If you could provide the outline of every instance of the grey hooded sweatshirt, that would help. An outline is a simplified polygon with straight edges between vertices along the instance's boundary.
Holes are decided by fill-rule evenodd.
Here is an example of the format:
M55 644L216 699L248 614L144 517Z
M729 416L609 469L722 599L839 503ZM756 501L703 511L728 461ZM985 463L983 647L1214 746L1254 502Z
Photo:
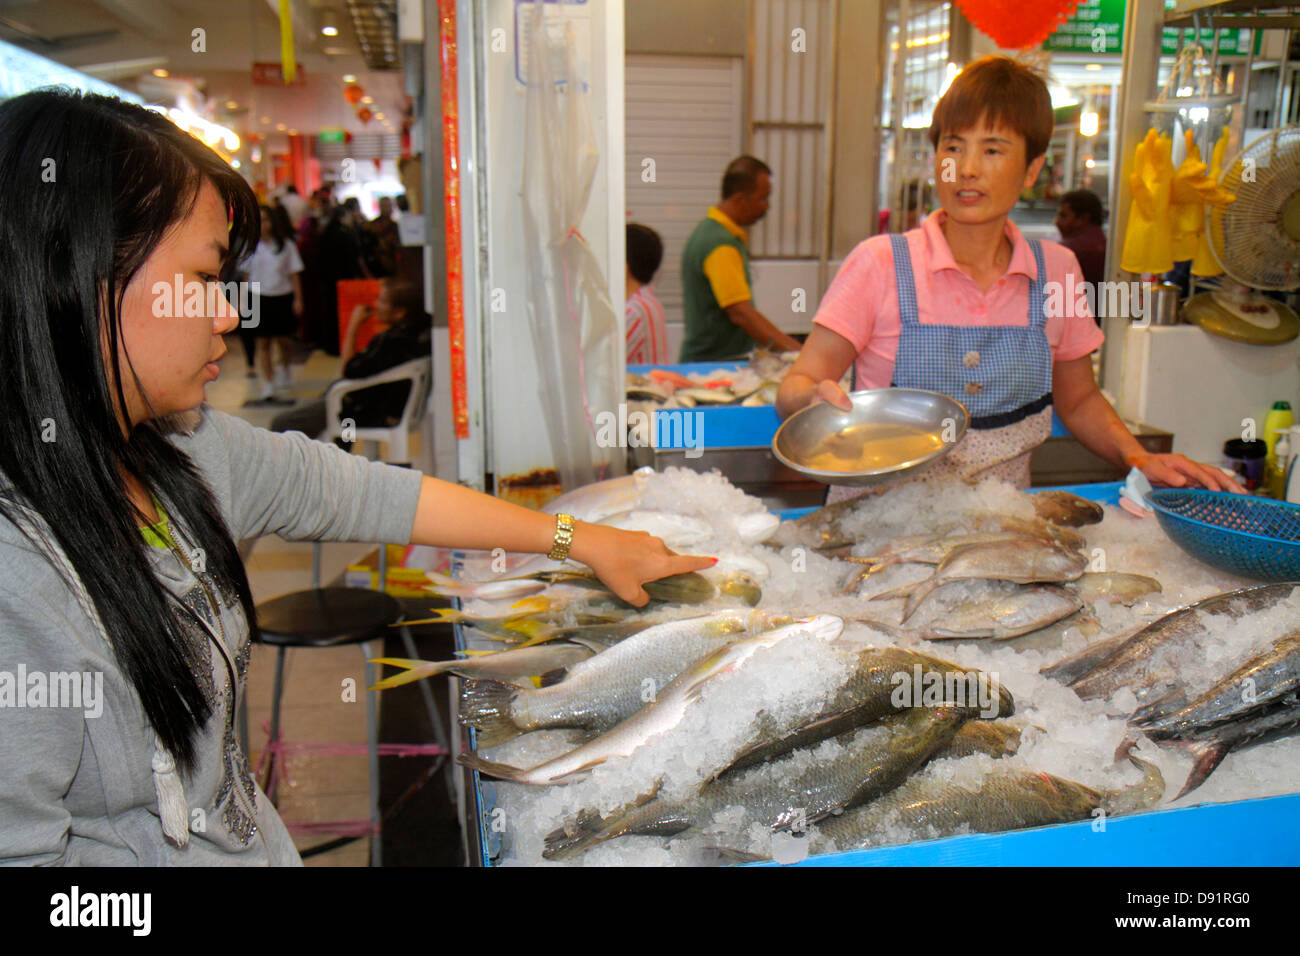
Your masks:
M154 771L171 769L147 721L135 689L120 669L79 580L73 588L55 566L59 557L35 546L17 526L0 519L0 862L22 864L141 865L297 865L301 862L286 828L250 774L232 727L249 660L249 630L236 597L221 593L194 553L204 545L189 536L182 516L168 511L177 548L149 548L159 580L190 611L177 614L196 659L195 671L213 713L196 742L199 758L193 772L169 777L182 785L188 832L173 840L164 835ZM410 539L422 476L417 472L372 462L296 433L275 434L204 406L192 419L192 431L175 433L171 440L189 455L210 486L219 509L235 540L275 533L287 539L405 543Z

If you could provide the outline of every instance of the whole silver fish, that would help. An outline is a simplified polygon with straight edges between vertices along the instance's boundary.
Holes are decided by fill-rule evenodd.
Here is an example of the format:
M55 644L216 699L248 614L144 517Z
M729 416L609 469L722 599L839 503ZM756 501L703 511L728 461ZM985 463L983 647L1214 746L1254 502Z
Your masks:
M825 641L834 640L843 631L843 620L829 615L819 616L729 643L691 665L681 673L655 698L612 729L573 750L530 768L521 768L484 760L476 754L461 754L457 762L493 777L533 785L556 785L579 779L593 768L617 757L626 757L652 739L671 731L681 723L690 709L698 705L713 680L745 666L757 653L792 637L810 635Z
M1083 606L1077 596L1062 588L1049 585L1036 585L968 601L947 610L920 631L925 639L939 640L988 637L998 640L1013 638L1038 630L1073 614Z
M464 678L477 680L486 679L519 684L520 679L545 675L571 666L596 654L590 646L561 642L532 647L513 649L460 659L433 662L413 659L381 658L371 661L401 668L406 672L379 681L369 690L383 690L441 674L452 674ZM531 687L531 682L519 685Z
M842 747L831 759L812 762L791 772L797 758L789 757L705 784L697 793L676 802L657 797L603 817L589 810L547 836L543 856L556 860L629 833L668 836L708 824L721 809L738 806L746 809L750 821L762 822L774 829L801 830L831 814L873 799L897 786L950 741L970 713L962 710L917 708L834 738Z
M463 689L460 711L460 722L479 731L481 747L492 747L521 733L540 729L577 728L599 734L631 716L691 664L743 635L758 633L793 619L764 612L726 611L654 625L571 667L565 680L546 688L522 689L492 681L477 681Z
M1014 638L1017 649L1025 650L1056 649L1060 647L1069 632L1074 631L1086 637L1096 636L1103 628L1098 619L1081 610L1046 626Z
M1085 604L1091 604L1097 601L1106 601L1110 603L1131 606L1139 598L1151 593L1158 593L1163 591L1159 581L1150 577L1136 574L1120 572L1086 572L1070 585Z
M725 776L867 724L912 706L975 708L983 718L1006 717L1015 713L1015 699L992 675L898 647L886 646L852 650L853 666L846 679L829 701L799 718L779 724L764 711L759 711L751 741L739 750L733 760L719 770L717 776Z
M941 584L949 581L982 578L1022 583L1070 581L1081 576L1087 564L1086 558L1074 551L1052 543L1036 539L1024 539L1018 541L972 545L954 551L940 563L931 577L917 584L874 596L873 601L906 596L902 620L907 621L930 593Z
M924 536L900 539L890 543L884 550L870 557L863 558L847 557L848 562L868 565L851 579L844 589L845 594L851 592L866 578L882 569L893 565L907 563L939 564L956 550L972 545L1020 541L1028 537L1017 532L996 531Z
M642 586L652 600L661 603L701 604L717 596L718 589L697 572L685 572L646 582ZM510 584L529 584L540 582L544 585L570 585L608 593L608 587L591 571L562 570L537 572L518 579L507 578L493 584L504 586ZM611 596L611 600L622 603L618 598Z
M645 492L647 475L653 473L653 468L647 467L630 474L590 484L568 491L548 503L540 509L549 514L569 513L581 521L598 522L607 517L636 507Z
M841 850L898 842L897 828L901 826L923 838L951 836L964 829L984 833L1047 825L1091 818L1098 809L1115 814L1132 812L1157 803L1165 791L1163 778L1155 765L1130 756L1130 760L1143 771L1143 782L1125 790L1102 791L1052 775L1018 770L993 770L974 790L959 786L927 774L910 779L900 787L869 804L825 820L817 828Z
M1132 722L1154 737L1178 737L1259 711L1300 690L1300 626L1295 626L1268 649L1254 656L1203 694L1173 712L1160 716L1135 714Z
M1248 588L1216 595L1166 614L1131 635L1089 672L1071 681L1070 685L1082 699L1108 696L1124 686L1132 687L1142 700L1144 690L1161 687L1164 679L1174 680L1177 675L1156 673L1152 669L1153 654L1160 648L1214 639L1206 631L1201 615L1230 615L1237 618L1270 608L1288 597L1298 585L1294 583L1278 583Z

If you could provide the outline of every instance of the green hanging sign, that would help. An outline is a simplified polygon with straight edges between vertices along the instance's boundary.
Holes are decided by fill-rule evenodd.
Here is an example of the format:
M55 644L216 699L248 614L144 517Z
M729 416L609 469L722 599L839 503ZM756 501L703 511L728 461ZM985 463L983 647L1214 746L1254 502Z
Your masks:
M1120 54L1123 48L1123 28L1127 0L1082 0L1071 17L1043 42L1043 50L1067 53ZM1260 51L1262 39L1261 31L1237 30L1219 30L1219 56L1246 55L1253 34L1255 53ZM1160 55L1176 55L1181 31L1185 44L1194 42L1194 27L1163 29ZM1213 47L1215 30L1206 28L1200 31L1199 41L1209 55ZM1165 0L1166 9L1174 8L1174 0Z

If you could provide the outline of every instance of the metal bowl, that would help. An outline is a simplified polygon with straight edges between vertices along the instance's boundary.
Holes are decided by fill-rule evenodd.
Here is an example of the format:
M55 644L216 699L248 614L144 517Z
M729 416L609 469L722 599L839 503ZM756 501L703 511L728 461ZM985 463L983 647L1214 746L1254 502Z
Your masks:
M962 404L941 393L917 389L887 388L850 393L853 409L848 412L823 401L802 409L783 423L772 439L772 450L777 459L790 468L814 480L830 484L865 486L878 484L907 472L919 472L944 456L964 436L969 424L969 413Z

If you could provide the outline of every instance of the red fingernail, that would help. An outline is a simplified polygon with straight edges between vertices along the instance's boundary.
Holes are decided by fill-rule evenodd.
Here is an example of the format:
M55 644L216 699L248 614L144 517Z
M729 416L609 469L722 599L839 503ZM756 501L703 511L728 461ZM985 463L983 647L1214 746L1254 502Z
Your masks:
M713 566L717 564L719 560L719 559L715 557L710 559L710 566Z

